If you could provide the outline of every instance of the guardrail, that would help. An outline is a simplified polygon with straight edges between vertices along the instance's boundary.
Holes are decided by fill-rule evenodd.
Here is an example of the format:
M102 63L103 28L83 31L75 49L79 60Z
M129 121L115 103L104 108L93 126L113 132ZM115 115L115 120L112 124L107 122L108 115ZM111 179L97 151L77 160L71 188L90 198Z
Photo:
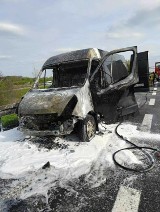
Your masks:
M18 106L19 103L15 103L13 104L12 104L4 106L0 106L0 118L5 115L12 114L12 113L16 113Z

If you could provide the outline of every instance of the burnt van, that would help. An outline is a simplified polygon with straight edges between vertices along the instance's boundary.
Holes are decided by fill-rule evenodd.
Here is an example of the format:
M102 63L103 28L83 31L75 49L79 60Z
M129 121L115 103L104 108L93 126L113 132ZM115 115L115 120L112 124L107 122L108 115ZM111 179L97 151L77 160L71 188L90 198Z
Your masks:
M74 129L78 134L81 141L90 141L94 136L98 127L98 121L103 120L108 124L116 122L119 118L137 112L138 108L134 93L134 86L138 81L137 51L137 47L130 47L108 52L94 48L80 50L64 53L50 58L45 62L40 71L32 89L24 96L19 104L18 113L20 122L19 129L30 135L41 136L46 136L51 135L58 136L70 134Z

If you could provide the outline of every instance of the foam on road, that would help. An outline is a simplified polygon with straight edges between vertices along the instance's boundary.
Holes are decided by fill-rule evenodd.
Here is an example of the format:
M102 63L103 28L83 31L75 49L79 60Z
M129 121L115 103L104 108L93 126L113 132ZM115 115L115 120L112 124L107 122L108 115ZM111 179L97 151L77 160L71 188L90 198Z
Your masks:
M64 185L67 181L78 178L82 175L85 175L88 183L94 186L97 186L106 181L106 172L108 168L115 168L112 158L113 153L119 149L127 147L127 145L125 141L119 139L116 135L114 131L117 124L110 125L105 125L107 130L100 126L103 133L94 137L91 142L78 142L72 134L68 139L57 138L53 140L53 144L61 146L66 148L54 148L49 150L45 148L39 148L34 142L34 138L32 141L28 140L24 140L25 136L16 129L14 129L0 133L0 177L5 178L25 178L28 185L28 193L23 193L23 198L37 193L44 193L57 181ZM122 154L119 154L118 159L122 164L126 161L131 164L139 163L139 161L135 155L131 151L127 151ZM44 171L42 168L49 160L51 167ZM47 180L45 175L45 174L47 174Z

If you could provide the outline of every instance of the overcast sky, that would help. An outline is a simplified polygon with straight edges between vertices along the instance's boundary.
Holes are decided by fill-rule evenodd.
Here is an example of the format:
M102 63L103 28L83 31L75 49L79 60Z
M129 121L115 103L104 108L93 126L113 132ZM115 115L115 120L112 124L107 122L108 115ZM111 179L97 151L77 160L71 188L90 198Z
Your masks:
M0 70L5 76L10 75L33 76L36 71L40 69L44 62L50 57L54 55L73 50L94 47L109 51L118 48L132 46L138 46L138 51L149 51L149 55L150 61L149 66L153 67L155 61L160 61L160 1L158 0L100 0L0 0Z

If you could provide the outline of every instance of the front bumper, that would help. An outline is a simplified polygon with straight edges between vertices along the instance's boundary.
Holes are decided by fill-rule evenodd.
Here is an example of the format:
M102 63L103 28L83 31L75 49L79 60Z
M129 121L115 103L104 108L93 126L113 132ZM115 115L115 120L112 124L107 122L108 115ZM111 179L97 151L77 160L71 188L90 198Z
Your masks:
M18 130L19 130L25 134L27 135L34 136L40 136L40 137L53 135L54 136L60 136L70 134L73 130L68 131L64 131L62 132L59 130L33 130L27 129L23 127L19 127Z
M65 120L61 118L61 122L60 119L54 120L52 116L42 115L44 116L38 115L34 115L32 116L24 116L20 118L19 124L19 128L17 128L25 134L33 136L44 136L51 135L58 136L70 134L73 131L75 123L77 122L77 119L75 117L71 117Z

